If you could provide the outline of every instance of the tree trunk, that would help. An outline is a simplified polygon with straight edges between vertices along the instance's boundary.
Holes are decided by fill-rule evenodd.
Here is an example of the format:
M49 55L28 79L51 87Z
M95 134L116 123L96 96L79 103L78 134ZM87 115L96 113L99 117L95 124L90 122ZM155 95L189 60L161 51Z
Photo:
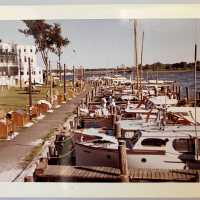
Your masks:
M61 54L59 52L58 56L59 60L59 75L60 83L62 81L61 72Z

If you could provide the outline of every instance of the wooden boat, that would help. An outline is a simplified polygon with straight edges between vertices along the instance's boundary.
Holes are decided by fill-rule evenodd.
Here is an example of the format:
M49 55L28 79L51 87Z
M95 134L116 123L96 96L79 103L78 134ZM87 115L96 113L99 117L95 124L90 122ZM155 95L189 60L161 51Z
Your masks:
M149 168L172 169L200 169L200 162L195 159L194 143L194 139L191 137L191 133L188 131L183 133L183 132L166 131L162 132L153 130L151 134L148 132L138 131L134 132L134 136L130 138L125 138L126 141L127 151L128 166L131 168ZM87 141L80 142L76 142L75 146L76 160L76 165L96 166L119 167L118 142L114 137L110 136L101 135L97 134L98 137L95 139L87 139Z

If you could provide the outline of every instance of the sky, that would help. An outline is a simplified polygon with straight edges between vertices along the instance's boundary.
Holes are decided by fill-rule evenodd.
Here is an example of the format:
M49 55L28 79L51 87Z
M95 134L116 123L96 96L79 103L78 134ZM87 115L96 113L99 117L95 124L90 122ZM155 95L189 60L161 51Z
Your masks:
M88 4L111 3L162 3L160 4L165 3L200 3L200 0L55 0L47 0L43 1L39 0L14 0L10 1L6 0L0 0L0 5L24 5L47 4Z
M62 28L62 35L69 38L71 44L65 48L62 57L62 62L69 66L76 65L74 66L80 65L88 67L108 67L119 66L123 64L130 66L134 65L134 55L133 46L134 42L133 35L133 27L130 20L123 19L121 20L66 20L46 21L49 23L59 23ZM191 62L193 61L194 47L195 40L199 45L200 37L200 25L199 20L175 19L170 20L168 19L140 19L138 22L138 50L140 56L141 38L143 30L145 35L144 40L144 45L143 64L151 64L155 62L170 63L178 62L182 61ZM0 38L5 42L14 42L25 45L27 44L34 45L33 37L26 37L17 30L20 29L24 29L26 25L21 21L0 21ZM50 55L51 63L56 66L57 56ZM40 57L38 55L38 63L42 64ZM72 50L75 49L76 53Z
M59 23L62 28L63 36L68 37L70 41L70 45L65 48L62 57L62 65L64 62L67 66L78 65L86 66L90 68L97 67L108 67L119 66L123 64L130 66L134 65L134 53L133 46L134 42L133 35L133 27L129 20L122 19L124 20L65 20L47 21L50 23ZM193 60L194 45L195 41L199 44L200 38L200 24L199 20L175 19L171 20L163 19L162 20L156 19L138 20L138 51L140 56L141 42L141 37L143 30L145 34L144 45L143 64L151 64L155 62L170 63L179 62L181 61L192 62ZM31 5L46 4L50 5L55 4L82 4L113 3L193 3L200 3L200 0L56 0L47 0L43 1L39 0L16 0L10 1L4 0L0 0L0 5ZM24 29L26 25L21 21L0 21L0 39L5 42L13 42L26 45L27 44L34 45L34 40L30 37L26 37L17 30L20 29ZM50 55L51 62L55 67L57 62L57 57L53 55ZM43 66L40 56L38 56L38 64ZM75 49L76 53L72 50Z

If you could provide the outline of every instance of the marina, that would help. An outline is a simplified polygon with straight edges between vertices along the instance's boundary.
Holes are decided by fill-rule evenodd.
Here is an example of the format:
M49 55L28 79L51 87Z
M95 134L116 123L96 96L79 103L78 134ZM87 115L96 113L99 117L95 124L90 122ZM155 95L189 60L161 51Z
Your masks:
M185 105L177 106L180 101L178 91L172 92L173 98L171 96L171 91L174 87L174 82L170 81L166 82L160 81L156 92L154 88L156 84L148 83L144 83L148 89L144 91L143 99L139 100L131 83L122 77L118 76L111 78L102 78L96 81L90 81L92 88L81 101L76 110L76 115L73 120L69 122L70 126L68 131L61 132L57 135L54 143L49 148L46 159L40 161L35 170L32 177L26 180L32 180L46 182L50 181L95 182L139 182L155 182L159 181L184 182L199 182L199 169L200 165L198 158L199 153L196 152L196 141L196 133L200 132L198 117L194 118L195 112L194 108L188 100ZM197 122L196 129L194 127L195 121ZM163 89L163 87L168 88L168 91ZM110 99L113 98L116 102Z
M200 86L200 63L198 59L198 41L191 36L187 42L191 46L186 55L180 50L180 55L166 51L169 47L163 44L168 36L164 31L145 28L151 24L158 24L159 20L148 21L140 19L130 19L124 22L111 20L107 22L97 20L95 22L103 27L107 26L108 32L101 37L98 27L91 21L85 21L85 25L92 27L90 34L83 32L87 40L83 41L78 31L73 33L78 42L72 44L68 37L61 34L68 32L66 24L73 27L76 23L82 26L82 21L60 21L61 24L44 20L23 20L18 31L21 36L31 38L33 45L22 45L15 42L0 42L0 166L0 181L15 182L133 182L200 182ZM175 38L171 50L180 48L176 40L174 29L170 28L171 38ZM152 48L158 39L159 45L152 54ZM89 49L97 42L100 49ZM163 21L170 27L179 23L168 22ZM112 39L115 39L116 47L112 46ZM124 41L120 40L121 36L118 32L124 35ZM191 22L183 21L189 26ZM164 25L162 30L168 31ZM180 22L180 28L185 29ZM106 40L100 42L97 38ZM37 64L37 54L40 59ZM122 61L128 64L118 64ZM192 60L188 55L192 54ZM194 33L191 29L186 30ZM114 25L115 29L109 27ZM74 28L68 30L73 32ZM175 30L179 31L176 25ZM161 64L160 60L164 60Z

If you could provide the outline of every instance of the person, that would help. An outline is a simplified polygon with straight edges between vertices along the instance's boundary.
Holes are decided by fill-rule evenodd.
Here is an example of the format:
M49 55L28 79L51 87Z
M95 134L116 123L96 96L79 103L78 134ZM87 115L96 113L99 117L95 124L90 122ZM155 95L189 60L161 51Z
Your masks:
M116 106L115 101L113 98L112 101L110 105L110 110L111 114L115 114L113 113L117 110L115 110Z
M107 102L105 97L103 97L101 101L102 101L102 106L105 107Z
M112 99L111 104L112 107L115 107L116 106L115 101L116 100Z
M108 104L111 105L112 100L112 96L109 96L108 100Z

